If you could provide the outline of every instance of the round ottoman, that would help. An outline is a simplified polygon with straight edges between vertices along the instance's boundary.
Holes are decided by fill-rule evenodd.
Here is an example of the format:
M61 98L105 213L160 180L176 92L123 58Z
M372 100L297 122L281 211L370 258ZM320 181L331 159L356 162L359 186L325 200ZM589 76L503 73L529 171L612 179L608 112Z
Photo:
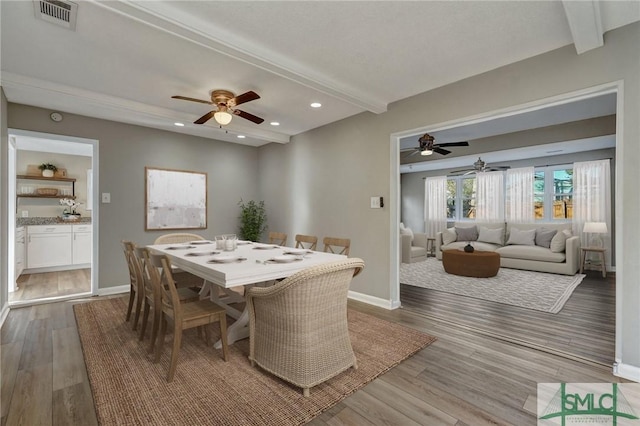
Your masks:
M442 260L445 271L450 274L471 277L484 278L496 276L500 267L500 254L488 251L476 251L469 253L459 250L446 250L442 252Z

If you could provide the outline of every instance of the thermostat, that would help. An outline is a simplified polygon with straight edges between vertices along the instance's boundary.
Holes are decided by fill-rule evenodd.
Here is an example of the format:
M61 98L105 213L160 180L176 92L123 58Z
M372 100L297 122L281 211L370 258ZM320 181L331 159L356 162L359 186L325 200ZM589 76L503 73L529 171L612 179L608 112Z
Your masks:
M57 112L54 112L50 114L50 118L55 122L59 122L63 120L63 118L62 114Z

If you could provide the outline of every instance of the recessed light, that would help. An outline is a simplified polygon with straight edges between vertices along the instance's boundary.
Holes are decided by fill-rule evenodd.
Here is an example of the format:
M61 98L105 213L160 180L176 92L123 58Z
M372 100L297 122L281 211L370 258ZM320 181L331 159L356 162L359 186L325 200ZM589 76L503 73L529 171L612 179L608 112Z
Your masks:
M319 108L323 105L322 104L318 102L314 102L309 105L313 108Z
M179 122L175 122L174 125L179 127L183 127L184 125L184 123Z
M275 121L274 121L270 123L270 125L275 126L279 126L280 124L279 122Z
M246 136L244 135L237 135L237 138L242 139L246 138Z

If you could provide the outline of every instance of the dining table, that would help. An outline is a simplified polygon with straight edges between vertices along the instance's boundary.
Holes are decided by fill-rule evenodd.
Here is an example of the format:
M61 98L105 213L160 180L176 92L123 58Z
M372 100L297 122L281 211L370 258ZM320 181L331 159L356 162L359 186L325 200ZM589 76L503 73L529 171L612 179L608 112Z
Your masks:
M258 285L271 285L278 280L288 277L298 272L317 265L346 259L348 256L336 254L239 240L233 250L218 249L215 241L199 240L184 243L152 245L147 246L152 253L166 255L170 260L172 267L195 275L203 279L203 285L200 291L200 299L208 298L213 302L225 308L228 315L237 320L227 328L228 345L249 336L249 315L246 302L241 310L232 305L245 302L242 288ZM215 343L216 348L221 347L221 340Z

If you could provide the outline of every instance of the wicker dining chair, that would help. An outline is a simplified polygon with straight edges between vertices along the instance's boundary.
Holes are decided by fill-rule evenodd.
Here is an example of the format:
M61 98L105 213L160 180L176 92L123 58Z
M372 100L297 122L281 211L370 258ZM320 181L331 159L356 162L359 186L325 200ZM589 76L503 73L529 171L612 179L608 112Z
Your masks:
M303 396L309 396L309 389L352 367L357 368L357 361L350 342L347 320L347 296L351 279L363 269L365 263L360 259L355 258L323 264L303 270L269 287L254 287L247 290L246 297L250 323L250 350L249 359L251 363L294 385L303 388Z
M172 234L167 234L157 237L153 244L157 244L155 245L162 244L171 244L184 243L192 241L205 240L202 236L196 234L186 233L170 233Z
M276 232L269 232L269 243L272 244L276 244L281 246L285 246L288 238L288 236L286 233Z
M316 250L318 240L317 236L314 236L299 234L295 236L296 245L295 243L295 248L299 248L312 250Z
M142 304L144 297L144 283L139 278L136 268L134 254L135 245L132 241L121 241L129 273L130 288L128 305L126 315L126 321L129 321L131 317L132 311L134 311L134 318L132 328L134 331L136 330L142 308Z
M138 266L140 273L140 278L144 284L144 291L142 325L140 330L139 337L140 342L144 339L150 311L153 311L151 340L149 347L149 352L153 352L162 315L160 302L162 293L160 288L156 287L156 283L160 282L160 278L158 269L151 265L149 249L143 247L136 247L134 250L134 258ZM187 288L177 288L178 297L182 303L194 302L199 300L199 293Z
M208 300L202 300L190 303L180 303L177 290L172 275L170 260L167 256L151 254L149 261L151 265L163 269L159 275L152 275L152 279L156 281L155 285L161 289L162 317L160 323L159 341L156 347L154 363L158 363L161 356L168 322L173 323L173 344L169 369L167 376L167 381L172 382L176 370L179 352L181 346L183 330L196 327L204 326L217 322L219 323L224 361L228 360L228 353L226 315L225 309ZM209 343L209 328L205 327L205 332L207 336L207 343Z
M350 239L343 238L325 237L323 240L324 248L324 252L327 252L337 254L342 254L348 256L350 251Z

